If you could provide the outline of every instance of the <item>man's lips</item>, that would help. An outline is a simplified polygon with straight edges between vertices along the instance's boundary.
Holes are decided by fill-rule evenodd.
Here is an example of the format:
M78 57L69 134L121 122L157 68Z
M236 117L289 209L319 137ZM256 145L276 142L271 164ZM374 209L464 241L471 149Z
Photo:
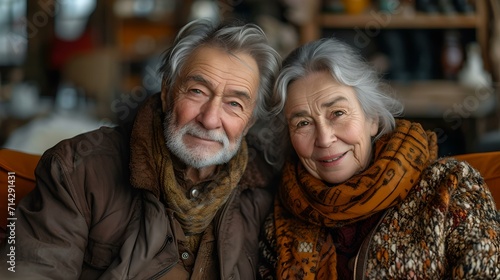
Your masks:
M188 133L187 135L188 135L193 138L197 139L199 141L209 142L222 144L222 142L216 139L208 138L200 135L196 135Z

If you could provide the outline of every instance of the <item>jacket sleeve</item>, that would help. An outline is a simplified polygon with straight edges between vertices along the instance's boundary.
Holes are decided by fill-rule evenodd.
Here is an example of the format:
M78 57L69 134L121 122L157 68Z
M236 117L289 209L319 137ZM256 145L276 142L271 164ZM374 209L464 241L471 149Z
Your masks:
M49 151L41 159L35 173L37 178L36 188L20 202L16 210L16 229L15 252L16 272L8 275L10 280L13 277L20 279L78 279L81 271L88 234L88 223L83 212L85 208L81 200L84 196L82 188L78 189L73 184L73 170L74 166L73 162L64 162L62 158L56 154Z
M457 172L452 172L448 177L451 183L456 177L457 183L457 187L451 195L448 217L450 231L447 235L447 244L446 248L448 257L448 261L452 270L453 279L498 279L500 276L500 218L491 194L484 182L480 174L465 162L459 162L456 167Z

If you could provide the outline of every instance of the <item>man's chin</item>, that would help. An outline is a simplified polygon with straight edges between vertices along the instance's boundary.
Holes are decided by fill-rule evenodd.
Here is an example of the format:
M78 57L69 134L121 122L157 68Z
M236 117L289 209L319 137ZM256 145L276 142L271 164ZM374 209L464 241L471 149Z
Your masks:
M206 150L198 148L190 151L190 159L191 163L190 165L194 166L198 166L198 168L206 167L216 165L224 164L230 161L235 155L237 151L232 151L232 152L221 149L215 150Z

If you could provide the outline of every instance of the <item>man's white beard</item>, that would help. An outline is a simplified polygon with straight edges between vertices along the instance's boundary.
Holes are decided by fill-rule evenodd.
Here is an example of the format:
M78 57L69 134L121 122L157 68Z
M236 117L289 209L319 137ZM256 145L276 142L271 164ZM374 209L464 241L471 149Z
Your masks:
M198 169L209 166L222 164L230 161L236 154L240 147L243 136L240 136L234 144L231 144L227 136L223 131L207 130L201 127L194 122L190 122L180 128L177 127L175 118L171 112L172 111L167 111L163 122L164 128L164 134L166 141L166 145L170 152L176 156L186 164ZM203 147L188 148L183 141L183 136L189 134L194 136L219 142L222 144L222 148L213 154L208 153Z

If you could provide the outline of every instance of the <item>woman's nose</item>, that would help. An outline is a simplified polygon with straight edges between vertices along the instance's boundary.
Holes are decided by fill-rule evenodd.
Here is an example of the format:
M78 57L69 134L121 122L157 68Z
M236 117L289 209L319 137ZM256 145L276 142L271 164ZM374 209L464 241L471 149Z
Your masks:
M316 130L316 134L315 145L318 147L325 148L330 147L331 144L337 140L336 133L336 132L333 127L324 125L318 125Z

